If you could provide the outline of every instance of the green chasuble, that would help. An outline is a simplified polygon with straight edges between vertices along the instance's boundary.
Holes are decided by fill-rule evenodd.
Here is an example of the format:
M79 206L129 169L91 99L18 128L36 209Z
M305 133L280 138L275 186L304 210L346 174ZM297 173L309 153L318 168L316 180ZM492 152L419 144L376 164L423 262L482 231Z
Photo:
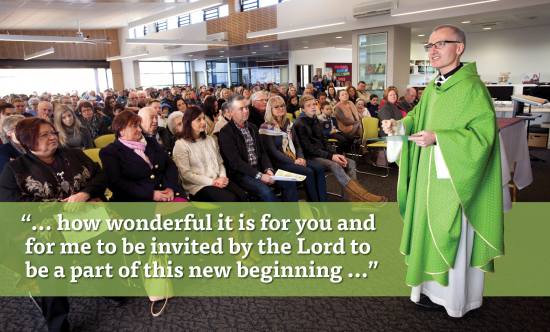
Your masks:
M424 130L434 131L451 179L437 179L434 145L422 149L413 142L404 142L399 162L398 203L404 226L400 249L408 266L406 282L409 286L416 286L427 281L435 281L442 286L448 286L448 273L454 266L461 235L462 213L463 209L470 226L475 230L471 266L487 272L494 272L494 258L504 255L503 232L503 207L502 176L498 130L494 107L489 92L480 79L474 62L462 67L439 87L432 81L426 88L417 106L400 121L405 125L407 136Z

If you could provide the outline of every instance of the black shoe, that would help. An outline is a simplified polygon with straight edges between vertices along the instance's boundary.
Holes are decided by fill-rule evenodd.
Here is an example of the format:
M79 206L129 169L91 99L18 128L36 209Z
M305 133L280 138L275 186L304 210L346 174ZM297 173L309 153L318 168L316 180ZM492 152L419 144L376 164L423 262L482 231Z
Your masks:
M107 304L112 307L120 307L124 304L125 300L125 298L123 297L102 297L103 301Z
M429 297L424 295L420 298L419 302L413 302L416 307L417 308L421 310L434 311L441 311L445 309L443 306L437 304L432 302L429 298Z

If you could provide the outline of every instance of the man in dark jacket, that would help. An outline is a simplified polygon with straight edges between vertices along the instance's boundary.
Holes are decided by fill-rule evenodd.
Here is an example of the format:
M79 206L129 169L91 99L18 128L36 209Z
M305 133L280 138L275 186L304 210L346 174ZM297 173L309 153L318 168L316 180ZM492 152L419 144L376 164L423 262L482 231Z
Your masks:
M274 171L266 151L262 145L257 127L248 121L249 113L246 100L242 95L234 94L229 97L227 101L227 106L230 110L232 118L220 131L218 142L228 177L243 189L255 196L260 197L263 202L280 202L269 186L270 185L283 190L283 201L288 202L297 202L297 194L296 183L289 181L276 181L269 177L274 175Z
M336 153L335 147L330 144L324 134L323 125L316 115L316 104L315 100L312 96L307 95L300 97L300 104L301 112L295 123L296 131L305 157L323 165L326 171L332 172L340 183L348 193L352 202L386 202L387 198L371 194L358 183L356 173L356 166L354 161Z
M415 104L416 96L416 90L413 88L407 88L406 91L405 95L403 100L398 103L398 107L399 109L404 111L407 113L411 111L415 107L416 103Z
M172 152L174 147L175 141L173 136L168 129L158 126L158 117L157 113L153 108L149 107L145 107L140 110L138 114L142 119L141 125L142 131L143 136L148 137L155 138L157 141L170 156L172 156Z
M256 126L258 129L265 121L264 117L267 104L268 98L264 92L259 91L251 95L252 105L250 107L248 121Z

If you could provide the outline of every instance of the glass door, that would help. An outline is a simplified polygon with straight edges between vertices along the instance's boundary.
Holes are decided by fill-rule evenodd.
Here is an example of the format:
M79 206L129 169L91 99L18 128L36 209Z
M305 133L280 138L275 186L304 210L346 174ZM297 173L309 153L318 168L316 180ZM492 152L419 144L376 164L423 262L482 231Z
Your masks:
M379 33L375 34L363 35L358 36L359 64L359 81L365 81L366 85L366 90L373 94L373 93L378 95L379 99L382 99L383 93L386 88L386 75L387 53L387 33Z

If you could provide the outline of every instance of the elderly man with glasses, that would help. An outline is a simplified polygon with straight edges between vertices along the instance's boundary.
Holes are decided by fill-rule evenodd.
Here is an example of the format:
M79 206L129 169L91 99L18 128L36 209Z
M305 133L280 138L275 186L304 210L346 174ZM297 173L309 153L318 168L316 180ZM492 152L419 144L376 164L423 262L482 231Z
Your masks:
M261 91L259 91L251 95L252 104L249 108L249 113L248 122L253 123L258 129L265 121L264 117L268 99L265 93Z
M413 286L411 300L420 308L426 310L446 310L450 317L461 317L471 310L479 308L483 301L484 275L495 271L494 259L504 255L503 230L503 191L499 136L492 98L479 76L475 62L464 65L460 60L466 45L466 35L462 29L453 25L442 25L435 28L425 48L433 67L439 69L439 75L425 89L425 96L407 116L398 121L392 119L382 121L382 128L386 134L412 135L407 142L388 142L388 161L399 160L399 177L397 195L404 228L400 250L406 257L407 269L406 284Z

